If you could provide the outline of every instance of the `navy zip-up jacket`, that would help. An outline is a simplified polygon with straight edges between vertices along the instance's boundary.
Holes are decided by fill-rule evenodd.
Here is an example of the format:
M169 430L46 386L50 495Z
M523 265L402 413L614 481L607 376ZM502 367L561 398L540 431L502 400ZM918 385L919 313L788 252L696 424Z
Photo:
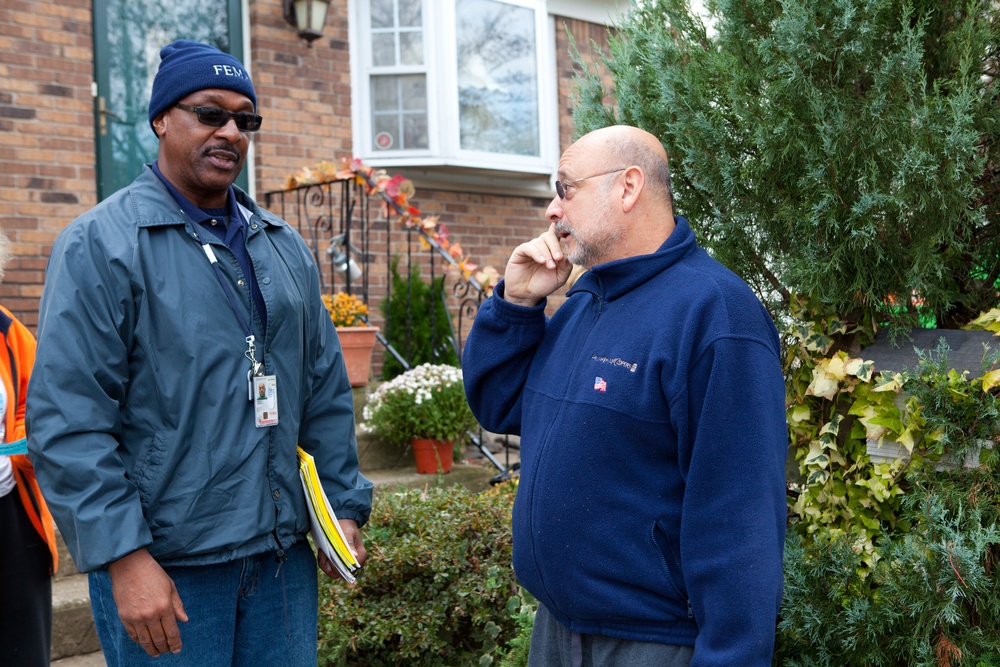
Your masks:
M699 248L685 219L677 218L677 227L656 253L609 262L583 274L550 321L544 314L544 302L530 309L503 301L503 282L477 314L462 360L469 403L485 429L521 435L521 472L513 516L514 566L519 580L565 626L577 632L695 647L693 665L770 666L782 586L782 558L786 519L785 476L787 430L778 336L769 314L745 283Z

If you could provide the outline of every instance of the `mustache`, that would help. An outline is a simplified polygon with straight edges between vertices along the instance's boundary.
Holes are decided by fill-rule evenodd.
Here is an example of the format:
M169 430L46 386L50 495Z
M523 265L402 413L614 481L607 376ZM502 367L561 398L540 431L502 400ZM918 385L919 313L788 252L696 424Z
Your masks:
M557 221L555 228L555 232L557 236L564 233L570 235L572 234L572 230L570 226L564 221Z
M241 153L229 144L217 144L217 145L206 147L202 153L207 156L214 152L220 151L231 154L236 162L241 159Z

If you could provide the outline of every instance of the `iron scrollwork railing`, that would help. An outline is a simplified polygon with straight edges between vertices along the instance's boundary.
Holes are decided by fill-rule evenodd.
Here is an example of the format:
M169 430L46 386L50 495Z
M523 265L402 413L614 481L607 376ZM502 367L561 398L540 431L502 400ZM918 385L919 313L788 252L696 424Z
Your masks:
M343 291L361 297L370 307L381 299L391 298L392 283L390 270L396 242L405 241L405 275L409 276L414 266L426 260L427 268L420 271L429 277L432 286L440 284L440 291L433 296L443 305L449 333L444 340L437 340L437 308L431 307L431 346L435 357L441 357L449 347L461 361L463 337L486 293L475 277L463 275L458 263L434 238L419 227L408 227L404 230L393 230L392 216L403 218L407 213L373 182L365 172L355 172L361 178L339 179L265 193L265 203L268 208L297 228L309 247L320 270L321 290L332 294L341 284ZM399 325L384 317L378 339L384 350L393 356L406 370L413 365L405 352L395 348L384 333ZM369 192L380 197L385 215L381 223L371 224L372 207ZM374 240L375 232L384 230L384 261L378 262ZM447 279L450 267L461 277L453 282L449 299L444 281L435 281L439 276ZM373 289L373 267L384 268L385 278ZM413 252L418 238L429 252ZM405 341L410 337L408 331L399 338Z
M417 225L393 232L392 215L405 220L406 212L371 180L365 172L356 172L357 178L340 179L264 193L266 207L296 228L305 240L320 270L320 284L323 293L333 293L341 282L346 293L359 295L370 308L374 297L389 300L392 287L391 268L394 248L393 240L405 240L406 276L410 276L413 266L425 259L429 262L426 272L432 286L441 285L432 298L443 305L449 333L445 340L435 340L437 309L431 304L431 348L438 359L451 347L460 364L462 355L463 333L473 320L487 292L473 276L466 276L455 259L437 240ZM385 353L390 354L407 370L414 365L404 352L411 335L408 316L402 352L389 342L388 332L394 324L386 315L377 339ZM517 470L499 461L484 443L483 433L469 433L473 443L500 472L493 481L510 478ZM384 221L371 225L371 204L369 193L377 194L383 203ZM373 236L384 230L385 260L377 263ZM446 278L451 267L459 277L451 287L450 306L445 281L437 282L438 274ZM372 266L385 267L385 279L373 287ZM415 236L429 252L414 253ZM408 299L408 310L413 303Z

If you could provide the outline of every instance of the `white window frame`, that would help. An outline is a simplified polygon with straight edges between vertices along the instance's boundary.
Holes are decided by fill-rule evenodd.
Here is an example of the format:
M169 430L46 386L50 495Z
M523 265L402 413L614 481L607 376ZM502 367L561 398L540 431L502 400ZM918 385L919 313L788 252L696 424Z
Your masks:
M559 120L557 111L556 62L552 25L544 0L495 0L535 11L535 49L538 92L539 156L531 156L467 150L460 148L455 20L454 0L422 0L428 120L428 150L376 150L372 144L370 71L371 55L369 0L349 0L352 98L352 131L355 156L376 167L461 167L493 172L528 175L549 175L554 172L558 161ZM414 67L400 67L395 70L400 74L413 73Z

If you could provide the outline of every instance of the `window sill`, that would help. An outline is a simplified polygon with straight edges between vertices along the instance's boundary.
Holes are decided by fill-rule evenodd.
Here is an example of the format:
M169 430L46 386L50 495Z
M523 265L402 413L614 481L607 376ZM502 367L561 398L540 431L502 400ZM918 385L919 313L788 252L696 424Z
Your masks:
M372 158L365 161L370 167L385 169L391 175L399 174L412 181L416 190L439 190L457 192L468 192L506 196L517 196L550 199L556 195L551 182L550 169L522 169L515 171L497 167L488 168L464 164L460 165L435 163L427 164L428 160L399 158L383 159Z

